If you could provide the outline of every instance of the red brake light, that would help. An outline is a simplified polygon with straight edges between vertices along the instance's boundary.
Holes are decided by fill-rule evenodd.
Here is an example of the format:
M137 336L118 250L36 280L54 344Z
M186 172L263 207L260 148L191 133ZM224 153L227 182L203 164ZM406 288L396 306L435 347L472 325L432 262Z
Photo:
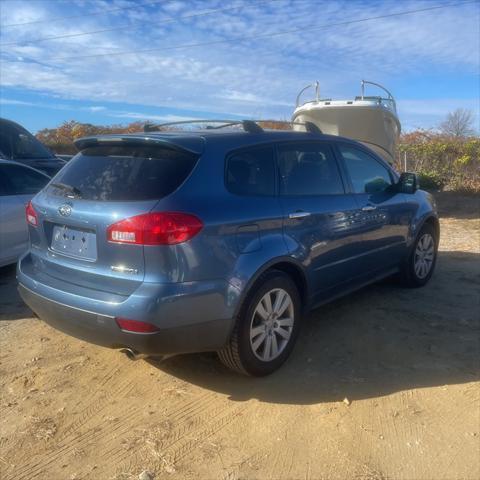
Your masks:
M107 240L111 242L145 245L169 245L178 244L189 240L195 236L203 227L202 222L195 216L190 214L174 212L155 212L135 216L120 221L107 227Z
M122 330L136 333L156 333L159 329L155 325L145 322L141 321L122 318L115 318L115 320L118 325Z
M38 225L38 218L37 214L32 205L31 201L30 200L26 206L26 212L25 210L27 223L35 227L39 226Z

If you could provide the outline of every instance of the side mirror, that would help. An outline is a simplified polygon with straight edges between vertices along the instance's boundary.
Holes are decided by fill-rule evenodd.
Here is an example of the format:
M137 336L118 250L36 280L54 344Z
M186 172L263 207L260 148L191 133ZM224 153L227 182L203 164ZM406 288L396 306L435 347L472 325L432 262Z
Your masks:
M401 193L410 194L414 194L419 188L419 182L417 174L409 172L404 172L400 174L400 178L397 184L398 190Z

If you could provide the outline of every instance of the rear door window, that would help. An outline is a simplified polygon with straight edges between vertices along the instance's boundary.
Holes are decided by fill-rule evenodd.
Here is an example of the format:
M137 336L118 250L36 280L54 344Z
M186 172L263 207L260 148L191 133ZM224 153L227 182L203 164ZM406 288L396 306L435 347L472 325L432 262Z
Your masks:
M17 165L0 165L0 174L3 179L3 187L6 195L20 195L35 194L43 188L48 183L49 179L48 177L31 169Z
M278 162L280 177L280 194L284 196L302 196L344 194L344 189L336 160L329 145L317 143L302 142L285 144L278 147Z
M194 167L198 159L198 155L165 147L149 145L129 145L113 146L88 147L70 161L67 165L56 177L50 188L49 193L60 195L71 192L81 199L101 201L137 201L159 199L169 195L183 183Z
M239 195L258 196L271 196L275 195L275 170L273 146L260 146L262 147L249 148L233 153L227 158L226 173L226 183L227 189L231 192Z

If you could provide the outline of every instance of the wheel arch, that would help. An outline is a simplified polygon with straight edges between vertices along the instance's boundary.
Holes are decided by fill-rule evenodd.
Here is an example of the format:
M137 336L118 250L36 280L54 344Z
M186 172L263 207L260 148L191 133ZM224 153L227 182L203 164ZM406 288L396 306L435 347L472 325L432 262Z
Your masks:
M435 234L435 239L437 248L439 243L440 237L440 225L438 217L435 215L429 215L422 220L418 226L417 231L417 236L419 233L425 225L429 225L433 227Z
M292 280L296 286L300 295L302 302L302 309L305 310L308 306L309 292L307 279L302 265L290 257L280 257L271 260L260 267L250 279L242 291L235 310L235 317L239 314L241 309L244 305L245 301L266 272L275 270L280 271L288 275Z

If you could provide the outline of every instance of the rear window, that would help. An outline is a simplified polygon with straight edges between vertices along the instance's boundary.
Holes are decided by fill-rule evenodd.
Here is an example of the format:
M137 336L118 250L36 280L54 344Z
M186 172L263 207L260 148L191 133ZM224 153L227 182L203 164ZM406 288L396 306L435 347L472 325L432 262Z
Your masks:
M48 150L32 135L27 131L9 122L4 122L0 121L0 153L6 158L15 160L30 159L53 158L52 153Z
M233 153L227 158L226 173L226 184L229 191L238 195L261 196L275 195L275 172L273 152L273 147L269 146L247 149Z
M103 146L88 148L84 150L68 163L66 167L56 176L50 188L50 192L58 195L73 192L77 197L88 200L115 201L135 201L155 199L161 198L171 193L181 185L190 173L198 160L198 155L187 152L162 147L138 145L131 146L123 145L119 146Z

